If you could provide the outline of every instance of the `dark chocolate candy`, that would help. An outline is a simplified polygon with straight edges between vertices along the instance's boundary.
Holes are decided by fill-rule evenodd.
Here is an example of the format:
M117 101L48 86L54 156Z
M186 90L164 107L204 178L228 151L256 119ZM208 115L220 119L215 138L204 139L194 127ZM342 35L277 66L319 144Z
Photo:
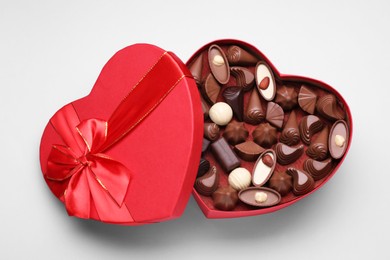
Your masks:
M268 123L262 123L252 132L253 140L258 144L263 147L268 148L270 147L277 142L277 129L273 127Z
M210 144L210 141L205 138L203 138L202 147L202 154L204 154L207 150Z
M275 148L275 150L277 158L278 163L282 165L286 165L290 164L294 162L302 155L304 151L304 147L302 144L297 147L291 147L287 145L282 143L278 143Z
M206 174L196 179L194 187L199 194L206 196L211 196L214 191L218 188L219 180L219 175L215 166L212 166Z
M220 139L211 144L211 149L215 157L220 164L224 171L229 172L236 168L240 166L240 161L237 157L236 155L230 147L225 138L221 137Z
M207 172L208 172L210 168L210 164L209 161L203 158L201 158L200 161L198 170L197 175L197 177L201 177L202 176Z
M272 102L268 102L267 106L266 119L266 120L274 126L278 128L282 128L283 124L284 116L284 112L282 108L276 103Z
M248 130L245 128L244 123L240 122L232 121L226 126L226 128L223 134L224 138L231 144L233 145L244 142L248 136L249 134Z
M208 118L209 114L209 106L202 96L200 97L201 99L201 104L204 118L205 121Z
M280 136L280 142L284 143L290 146L298 144L300 140L300 136L297 122L296 115L295 111L291 111L290 115L286 124Z
M236 80L236 85L242 88L243 88L244 91L248 91L249 90L253 87L254 83L254 76L252 72L246 68L244 67L231 67L231 74Z
M349 129L347 123L343 120L337 120L333 125L330 131L329 138L328 142L330 155L335 159L340 159L344 154L348 145L349 137Z
M292 188L292 177L284 172L281 172L275 171L269 180L269 187L275 190L281 194L281 196L284 196L290 192Z
M317 100L317 96L311 89L304 85L302 85L298 96L298 102L300 106L302 109L303 110L310 114L314 114L315 109Z
M263 187L250 187L248 188L240 191L238 196L240 200L241 201L246 204L257 207L268 207L276 205L280 202L281 198L281 195L276 191L272 189Z
M317 101L316 108L319 114L330 120L340 120L345 118L345 114L343 110L342 109L338 107L336 98L333 94L330 94L323 96Z
M233 111L233 113L238 121L243 121L243 103L244 99L243 92L242 88L236 87L227 87L223 92L223 96L227 104L229 104Z
M218 139L220 134L220 129L218 125L214 123L210 123L206 122L205 124L204 122L204 137L211 141L214 141Z
M264 118L265 116L258 93L257 89L253 89L253 90L250 96L246 111L244 117L244 121L250 124L255 125L259 124Z
M207 77L205 81L202 85L201 91L203 95L204 99L212 105L216 103L221 88L218 82L215 80L214 76L210 73Z
M253 168L252 175L252 184L255 186L262 186L268 181L272 174L275 168L276 164L276 155L274 151L270 149L269 149L267 150L266 150L260 155Z
M302 141L307 145L309 145L311 141L311 137L316 133L320 131L323 127L323 124L321 120L316 116L312 115L309 115L302 118L299 126L299 130Z
M259 91L259 92L265 100L270 101L274 99L276 92L276 84L275 80L274 75L269 65L262 61L261 61L256 64L255 74L256 84Z
M297 104L297 99L298 95L294 88L295 87L289 87L284 85L281 87L279 87L276 93L276 95L275 102L279 104L283 109L284 111L288 111L294 108Z
M230 64L233 65L243 65L241 66L248 65L255 65L258 60L256 57L240 47L236 46L230 46L227 51L227 55L226 55Z
M212 195L214 206L214 207L218 209L227 211L232 210L234 209L238 201L238 195L236 190L229 186L225 187L221 187L216 190Z
M328 133L329 131L327 126L323 128L323 129L319 134L316 139L312 142L307 150L306 149L306 154L310 157L316 160L320 160L321 161L327 158L328 152Z
M252 141L247 141L236 145L234 148L235 151L240 158L246 161L256 161L259 156L265 149Z
M313 179L311 175L304 171L293 168L288 168L286 172L288 174L292 176L293 180L293 192L296 196L303 195L313 190L315 185L314 179Z
M217 45L211 45L208 51L208 58L210 69L215 78L218 82L222 84L226 84L229 80L230 76L230 69L228 61L224 53L221 48Z
M309 158L304 162L303 169L311 175L315 181L322 179L330 173L332 169L332 159L330 158L324 161L320 161L314 160Z
M189 69L194 78L195 81L198 86L200 86L202 82L202 74L203 60L203 56L201 53L189 67Z

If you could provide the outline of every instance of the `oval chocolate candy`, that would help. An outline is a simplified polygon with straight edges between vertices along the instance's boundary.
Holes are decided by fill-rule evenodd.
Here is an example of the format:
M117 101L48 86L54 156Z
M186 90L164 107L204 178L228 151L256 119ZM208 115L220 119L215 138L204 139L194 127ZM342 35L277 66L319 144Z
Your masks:
M274 99L276 92L276 84L275 80L274 75L269 65L262 61L261 61L256 64L255 74L256 84L259 91L265 100L270 101Z
M260 155L254 166L252 174L252 182L254 186L261 186L265 184L271 176L275 168L276 162L276 156L275 152L271 149L267 149Z
M328 142L329 151L331 156L335 159L340 159L344 154L348 145L349 135L349 131L347 123L343 120L337 120L333 125L330 131Z
M214 76L217 81L221 84L225 84L229 81L230 75L230 69L228 61L222 49L217 45L211 45L208 51L208 59L211 72Z
M281 199L281 195L276 191L272 189L264 187L250 187L248 188L240 191L238 195L239 199L244 203L252 206L259 207L268 207L273 206L279 203Z

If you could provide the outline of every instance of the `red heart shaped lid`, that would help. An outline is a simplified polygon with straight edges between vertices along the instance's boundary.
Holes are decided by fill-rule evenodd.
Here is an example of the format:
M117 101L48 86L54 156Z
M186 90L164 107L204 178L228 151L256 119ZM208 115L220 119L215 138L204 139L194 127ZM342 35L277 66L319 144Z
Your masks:
M200 156L202 139L202 130L203 118L200 99L194 79L183 63L173 54L148 44L137 44L125 48L116 53L103 68L90 94L65 106L56 112L48 123L42 136L40 148L40 159L43 176L53 194L63 202L69 215L111 223L134 225L157 222L174 218L181 215L188 201L195 178Z

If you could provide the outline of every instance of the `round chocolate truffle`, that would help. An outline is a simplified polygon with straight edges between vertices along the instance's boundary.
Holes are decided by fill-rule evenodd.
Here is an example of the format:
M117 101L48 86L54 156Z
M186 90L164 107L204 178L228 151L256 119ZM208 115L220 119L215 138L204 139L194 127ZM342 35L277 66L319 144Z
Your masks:
M275 190L281 194L281 196L283 196L290 192L292 188L292 177L286 173L284 172L274 172L274 173L270 179L269 182L269 187Z
M240 143L245 142L245 141L249 134L248 130L245 128L244 123L240 122L232 121L227 126L223 134L223 135L228 142L233 145Z
M263 147L269 148L274 144L277 142L277 129L269 124L270 123L264 123L262 124L261 124L254 130L252 134L254 142L258 144Z
M284 110L290 110L296 106L298 102L298 95L294 88L295 87L288 87L284 85L282 87L278 88L276 95L276 97L275 102L279 104Z
M214 206L218 209L227 211L232 210L233 210L236 205L238 201L238 195L236 190L229 186L225 187L222 187L217 189L212 195Z

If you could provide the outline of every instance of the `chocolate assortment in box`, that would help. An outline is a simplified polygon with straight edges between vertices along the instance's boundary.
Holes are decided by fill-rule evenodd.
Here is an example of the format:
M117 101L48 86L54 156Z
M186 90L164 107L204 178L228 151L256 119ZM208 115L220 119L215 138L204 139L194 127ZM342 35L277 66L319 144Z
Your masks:
M323 82L305 77L280 74L266 57L254 47L244 42L233 40L220 40L208 44L195 53L187 63L199 89L204 117L204 135L202 153L193 194L205 215L210 218L238 217L262 214L272 212L292 204L319 188L333 175L341 164L350 145L352 134L352 120L348 105L338 92Z

